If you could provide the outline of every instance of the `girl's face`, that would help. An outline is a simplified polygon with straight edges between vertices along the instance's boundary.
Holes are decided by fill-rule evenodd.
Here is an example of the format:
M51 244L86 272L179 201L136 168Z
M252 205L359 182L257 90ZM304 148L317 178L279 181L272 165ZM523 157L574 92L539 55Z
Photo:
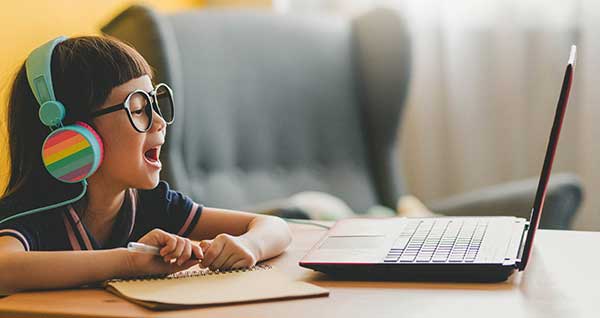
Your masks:
M104 159L98 170L89 179L98 180L104 185L113 184L122 189L132 188L145 189L151 189L157 186L160 177L161 163L159 157L161 146L165 142L166 122L153 110L152 127L145 133L138 133L131 124L125 109L94 118L93 122L103 142L104 148ZM124 102L129 93L137 89L148 92L154 89L149 75L144 75L113 88L104 104L98 108L102 109Z

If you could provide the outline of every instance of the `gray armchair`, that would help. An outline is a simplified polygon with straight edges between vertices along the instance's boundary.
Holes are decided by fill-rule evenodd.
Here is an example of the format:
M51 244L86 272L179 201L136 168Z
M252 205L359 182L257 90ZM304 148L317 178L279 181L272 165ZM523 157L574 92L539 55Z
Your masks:
M375 204L394 208L397 200L405 191L399 169L397 133L408 88L411 61L409 37L401 18L394 11L377 9L353 20L331 17L283 15L262 11L240 10L194 10L166 14L158 13L147 7L133 5L102 28L103 32L121 39L135 47L156 70L156 80L168 83L176 93L176 123L170 128L163 154L163 177L175 188L208 205L240 209L307 190L322 191L338 196L359 214ZM528 216L538 180L529 180L452 198L432 204L433 211L449 214L507 214ZM580 182L570 175L552 179L542 227L567 228L580 203L582 194Z

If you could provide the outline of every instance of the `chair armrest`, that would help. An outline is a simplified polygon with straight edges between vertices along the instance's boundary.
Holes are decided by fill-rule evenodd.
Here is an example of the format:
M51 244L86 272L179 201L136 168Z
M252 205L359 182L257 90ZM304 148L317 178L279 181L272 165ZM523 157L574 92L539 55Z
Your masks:
M510 182L458 195L432 202L426 205L434 212L449 215L482 216L511 215L529 219L539 180L537 177L523 180ZM540 221L540 227L550 229L568 229L583 199L583 187L579 178L573 174L562 173L552 176L549 182L542 217Z

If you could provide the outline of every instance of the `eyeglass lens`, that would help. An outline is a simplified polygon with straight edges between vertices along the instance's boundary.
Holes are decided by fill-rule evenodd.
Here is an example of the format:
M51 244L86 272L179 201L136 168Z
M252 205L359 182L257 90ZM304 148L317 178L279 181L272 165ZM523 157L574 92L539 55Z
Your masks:
M137 92L130 96L129 101L129 107L131 114L132 121L136 128L141 131L147 131L150 127L151 124L152 110L150 97L147 93ZM156 100L160 114L167 123L171 123L173 119L173 99L170 91L165 85L161 85L157 88L156 95Z

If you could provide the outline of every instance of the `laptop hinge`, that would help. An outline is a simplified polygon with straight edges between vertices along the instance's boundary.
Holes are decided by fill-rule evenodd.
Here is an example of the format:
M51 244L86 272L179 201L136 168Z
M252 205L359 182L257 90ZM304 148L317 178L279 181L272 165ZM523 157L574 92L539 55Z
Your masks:
M520 271L523 271L521 259L522 261L522 255L524 248L525 244L525 240L523 239L527 237L527 234L530 227L530 223L528 220L525 224L524 230L522 233L519 249L517 255L514 266Z

